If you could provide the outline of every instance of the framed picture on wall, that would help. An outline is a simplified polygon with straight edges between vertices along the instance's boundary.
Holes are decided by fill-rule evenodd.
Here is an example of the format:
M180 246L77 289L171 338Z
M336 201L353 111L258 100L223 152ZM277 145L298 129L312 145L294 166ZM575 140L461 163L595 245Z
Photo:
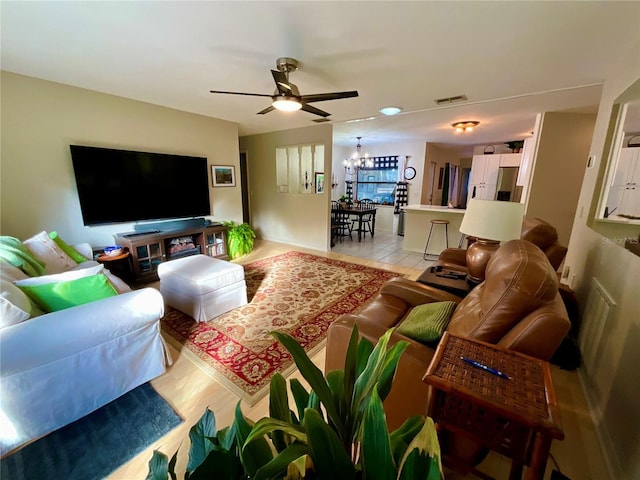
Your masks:
M213 187L232 187L236 185L235 174L235 166L215 166L215 165L210 168L212 168L212 175Z
M315 192L318 193L324 193L324 173L322 172L316 172L315 175Z

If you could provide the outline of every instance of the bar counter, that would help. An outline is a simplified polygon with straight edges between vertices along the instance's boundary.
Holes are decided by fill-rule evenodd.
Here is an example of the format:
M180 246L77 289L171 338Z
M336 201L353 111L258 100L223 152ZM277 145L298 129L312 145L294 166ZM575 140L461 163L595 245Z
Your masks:
M424 252L431 225L431 220L436 219L441 219L449 221L448 229L449 247L457 247L459 243L461 236L459 229L465 210L458 208L451 208L443 206L414 204L402 207L405 212L405 223L404 230L403 249L416 252ZM446 248L445 239L445 230L444 225L434 225L434 226L428 253L432 255L437 255Z

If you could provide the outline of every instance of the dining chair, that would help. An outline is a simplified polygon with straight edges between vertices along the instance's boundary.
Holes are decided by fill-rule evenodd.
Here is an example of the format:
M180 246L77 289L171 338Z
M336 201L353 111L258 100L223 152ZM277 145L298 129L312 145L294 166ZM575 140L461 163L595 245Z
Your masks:
M367 231L371 234L372 232L372 214L367 214L362 216L362 236L364 237ZM375 208L375 203L370 199L365 199L360 200L358 205L360 209L365 210ZM357 231L359 219L355 218L351 218L351 229Z
M331 201L331 221L332 235L338 238L341 243L343 238L347 236L352 240L352 226L347 213L340 203L336 201Z

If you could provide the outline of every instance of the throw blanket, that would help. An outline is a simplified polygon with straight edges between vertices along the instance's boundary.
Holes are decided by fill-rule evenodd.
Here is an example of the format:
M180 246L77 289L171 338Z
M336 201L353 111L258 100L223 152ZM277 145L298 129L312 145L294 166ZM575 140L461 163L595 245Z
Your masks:
M39 276L45 273L45 264L34 257L30 250L22 244L20 240L16 238L7 236L0 236L0 258L6 261L12 265L20 269L29 276Z

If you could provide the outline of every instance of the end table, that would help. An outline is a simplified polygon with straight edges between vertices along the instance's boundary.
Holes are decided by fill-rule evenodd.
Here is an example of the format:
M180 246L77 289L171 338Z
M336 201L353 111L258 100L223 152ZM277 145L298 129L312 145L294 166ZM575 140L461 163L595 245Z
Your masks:
M466 279L466 273L437 266L431 266L422 273L417 279L417 281L424 284L453 294L463 298L477 285L469 283Z
M446 332L440 342L433 359L422 381L431 386L428 410L428 415L432 417L438 428L466 436L486 447L504 455L512 460L510 480L521 478L524 464L528 466L525 479L542 480L553 439L562 440L564 435L548 362L490 344L452 335Z
M110 272L119 277L126 282L130 282L132 279L132 273L130 253L128 250L124 250L120 255L115 256L111 256L104 254L97 254L95 258L97 262L105 265L105 266Z

